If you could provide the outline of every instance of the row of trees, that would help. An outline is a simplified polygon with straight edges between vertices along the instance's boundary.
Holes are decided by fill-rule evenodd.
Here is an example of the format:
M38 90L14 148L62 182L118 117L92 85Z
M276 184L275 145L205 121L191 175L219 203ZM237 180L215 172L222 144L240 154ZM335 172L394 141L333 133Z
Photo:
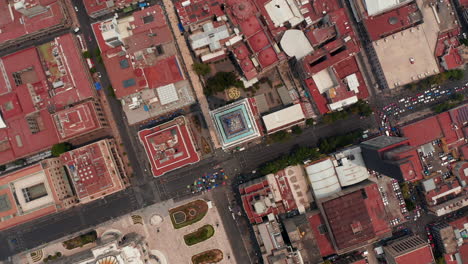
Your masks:
M325 114L323 117L323 122L326 124L330 124L335 122L339 120L343 120L348 118L350 114L357 114L361 116L369 116L374 112L368 103L362 100L358 100L356 103L340 111L336 111L329 113Z
M460 93L454 93L450 98L450 100L444 102L434 106L433 109L434 112L439 113L446 111L455 107L461 104L464 100L464 95Z
M259 171L262 175L266 175L271 173L275 173L289 166L296 165L301 163L307 160L315 160L319 158L324 155L331 153L337 150L346 146L354 144L358 142L362 135L362 131L356 131L343 135L342 135L325 138L319 141L318 147L307 147L303 146L295 149L289 153L279 158L272 161L268 162L261 167Z
M310 159L316 159L321 155L317 148L299 147L290 153L279 158L275 160L269 162L260 168L260 174L266 175L271 173L275 173L280 170L292 165L296 165L301 163L305 160Z
M431 76L430 76L418 82L412 83L405 86L406 88L414 91L417 90L425 90L429 88L434 85L440 85L448 80L462 80L464 77L464 71L459 69L456 69L447 71Z
M358 142L358 139L360 139L362 135L362 131L355 131L344 135L334 136L322 139L319 142L319 148L322 153L327 154L334 152L339 149L356 143Z

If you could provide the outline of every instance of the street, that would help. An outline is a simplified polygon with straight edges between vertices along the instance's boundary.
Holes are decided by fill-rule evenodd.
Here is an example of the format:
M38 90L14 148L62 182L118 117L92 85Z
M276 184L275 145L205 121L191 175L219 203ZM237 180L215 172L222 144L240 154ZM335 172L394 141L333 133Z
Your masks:
M130 212L163 200L188 198L192 195L186 186L192 183L196 179L212 169L215 165L219 165L225 169L227 176L231 179L240 174L246 174L257 168L264 163L289 151L297 145L306 146L314 146L320 138L349 132L359 128L369 127L373 125L373 117L362 119L355 116L350 119L339 121L331 125L321 125L307 129L301 134L288 141L269 145L258 145L246 150L232 155L222 152L214 157L203 160L198 163L172 172L158 178L144 176L140 177L136 176L135 184L125 190L88 204L82 205L63 212L43 217L31 222L0 232L0 243L9 246L0 247L0 259L5 259L12 255L41 245L69 234L90 228L109 219L121 216ZM228 193L233 191L229 185L219 187L219 191Z
M197 163L168 173L157 178L153 177L143 148L136 135L138 127L128 126L120 101L110 95L106 87L111 85L104 65L98 62L94 52L98 47L91 26L94 21L89 18L81 0L71 0L79 10L76 14L80 24L80 31L95 62L96 71L101 73L100 81L112 113L111 117L116 124L134 174L131 178L131 186L125 190L84 205L77 206L68 210L43 217L38 219L0 232L0 260L7 260L12 255L38 247L43 244L59 239L77 232L83 232L101 223L153 204L170 199L179 200L189 198L195 195L189 186L202 176L213 171L215 167L223 168L227 177L225 185L221 185L212 191L212 196L219 209L233 248L246 250L236 250L236 259L242 263L247 263L247 259L251 262L255 257L254 245L250 248L244 248L249 243L249 229L243 218L235 219L230 209L235 198L235 179L240 175L250 175L265 163L288 153L297 146L315 147L321 138L344 134L360 129L374 129L378 127L375 116L363 118L355 115L328 125L322 124L306 128L299 134L286 141L268 144L264 142L241 151L230 153L217 149L212 156ZM184 39L180 34L175 34L178 47L184 56L185 66L197 95L201 111L205 118L209 118L208 103L203 95L203 88L191 67L192 60ZM357 28L366 50L370 63L376 72L379 89L388 90L380 65L363 25L357 21ZM370 100L380 110L385 106L409 95L405 93L398 97L388 97L377 94L378 90L374 90L376 98ZM39 41L31 40L29 44L34 45L48 41L65 32L61 32L47 36ZM418 232L424 233L424 226L409 222L405 224ZM173 8L167 11L173 29L177 23ZM434 217L423 214L422 218L424 223L432 222ZM11 52L11 48L7 51L0 51L0 57ZM213 128L211 138L216 141ZM212 126L210 120L205 120L209 127ZM450 87L454 88L454 83L449 83ZM172 6L169 0L165 4Z

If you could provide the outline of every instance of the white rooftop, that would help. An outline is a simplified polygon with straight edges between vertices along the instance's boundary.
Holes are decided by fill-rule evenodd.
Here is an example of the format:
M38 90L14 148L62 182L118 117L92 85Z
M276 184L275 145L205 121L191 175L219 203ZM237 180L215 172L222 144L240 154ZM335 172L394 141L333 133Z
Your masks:
M290 29L285 32L280 42L280 44L283 49L288 56L293 57L293 56L297 59L301 59L313 51L312 46L302 30Z
M355 92L356 94L359 93L358 86L359 88L359 82L357 78L356 73L354 73L345 77L347 84L350 90Z
M312 77L318 89L321 94L336 86L338 84L335 80L335 78L330 71L328 67L315 74Z
M368 178L369 174L363 160L361 148L358 145L357 147L349 148L334 154L335 158L334 163L336 172L341 186L343 187L355 184L364 180Z
M320 199L325 198L342 190L338 180L334 167L333 162L328 157L328 159L306 166L306 171L314 193L316 199Z
M190 35L189 39L192 49L196 49L204 47L209 45L210 50L213 51L220 49L221 47L220 41L229 37L229 32L227 26L223 25L219 27L214 27L213 23L209 22L202 26L203 32Z
M266 128L267 132L283 127L285 127L290 124L294 124L300 121L305 119L305 116L303 112L302 108L300 104L295 104L295 105L288 107L270 114L263 116L262 118Z
M347 98L331 104L328 104L328 107L333 111L338 110L342 108L353 104L357 102L358 101L358 97L357 96L353 96L348 98Z
M396 7L401 4L412 1L414 0L365 0L366 9L369 16L373 16L383 12L386 11L390 10Z
M273 0L265 4L265 8L268 14L276 27L280 27L284 25L285 22L289 22L291 25L291 27L295 27L304 20L304 18L301 13L294 0Z
M169 85L162 86L158 88L157 87L157 92L161 105L165 105L176 101L179 99L177 91L174 85L175 84L167 84Z
M43 170L37 172L18 179L9 184L14 187L16 198L17 203L21 208L24 213L28 213L54 204L55 202L48 180L47 176ZM29 192L26 190L32 190L32 189L39 190L33 186L42 186L40 189L45 188L46 195L42 196L42 197L30 200L27 197ZM34 193L30 193L30 195L34 196Z

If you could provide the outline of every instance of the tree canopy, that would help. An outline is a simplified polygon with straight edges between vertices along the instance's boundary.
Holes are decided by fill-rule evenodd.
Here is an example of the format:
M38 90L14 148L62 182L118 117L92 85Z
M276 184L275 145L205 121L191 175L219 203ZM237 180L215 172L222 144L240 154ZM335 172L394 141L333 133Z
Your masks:
M192 66L193 70L199 75L200 75L204 76L209 74L211 71L211 69L209 65L208 64L200 63L195 62Z
M238 80L237 81L237 76L232 72L217 72L214 76L208 79L206 85L205 90L205 94L207 95L211 95L218 92L221 92L228 88L232 86L239 88L244 88L244 86L242 82Z
M71 150L72 146L71 144L67 142L62 142L64 143L60 143L53 145L51 150L52 154L54 157L58 157L63 153L67 152L67 151Z

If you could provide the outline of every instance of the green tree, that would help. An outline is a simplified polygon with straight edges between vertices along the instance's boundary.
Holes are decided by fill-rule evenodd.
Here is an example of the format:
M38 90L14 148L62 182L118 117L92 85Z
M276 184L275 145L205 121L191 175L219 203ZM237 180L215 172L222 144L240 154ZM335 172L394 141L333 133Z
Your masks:
M207 64L199 63L195 62L192 66L192 68L198 75L202 75L203 76L208 75L211 71L211 67Z
M460 93L455 93L450 96L450 100L457 101L455 102L460 102L464 100L464 95Z
M0 165L0 172L2 172L6 170L6 165Z
M206 85L205 90L205 94L207 95L211 95L218 92L221 92L228 88L232 86L239 88L244 88L244 86L242 82L238 80L237 81L237 76L232 72L217 72L214 76L208 79Z
M269 138L274 142L283 142L289 139L290 137L290 136L286 131L282 130L280 131L279 131L270 135Z
M401 191L404 199L410 199L410 187L408 183L407 182L403 182L405 183L402 183L400 187L401 187Z
M407 199L403 200L405 201L406 207L408 211L413 211L415 209L415 205L411 200Z
M67 142L62 142L64 143L60 143L53 145L51 150L52 154L54 157L58 157L63 153L67 152L67 151L71 150L72 146L71 144Z
M443 256L439 257L436 259L436 264L446 264L446 262Z
M305 122L307 126L311 126L314 125L314 119L310 118L308 120L307 118Z
M114 97L116 97L115 92L112 86L110 85L109 84L106 88L109 96L116 98Z
M459 69L454 69L456 70L452 70L445 72L446 76L450 79L457 80L462 80L464 77L464 71Z
M89 51L84 51L83 53L83 57L86 58L91 58L91 55Z
M26 162L26 160L24 159L17 159L19 160L15 160L14 163L16 165L20 165L20 166L25 164Z
M303 133L301 132L303 132L301 127L297 125L294 126L290 129L292 129L292 133L298 135Z
M99 57L101 54L101 52L99 48L97 47L96 49L95 47L94 54L95 57Z

